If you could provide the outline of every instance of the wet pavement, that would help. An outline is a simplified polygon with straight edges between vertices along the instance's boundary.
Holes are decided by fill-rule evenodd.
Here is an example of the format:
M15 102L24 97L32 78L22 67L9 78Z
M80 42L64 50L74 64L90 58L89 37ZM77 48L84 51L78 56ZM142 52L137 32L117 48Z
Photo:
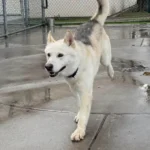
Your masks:
M149 150L150 144L148 140L150 137L150 127L148 127L150 116L148 115L109 115L106 120L101 131L96 140L93 146L92 146L91 150L139 150L143 149L145 150Z
M16 36L12 36L6 41L1 39L0 44L0 129L0 137L1 139L0 146L2 150L18 150L22 149L35 150L54 150L85 150L89 149L94 150L142 150L140 149L149 150L150 144L149 145L150 132L149 122L150 114L150 89L146 90L141 87L145 84L150 85L150 76L143 76L144 71L149 71L150 65L150 53L149 26L139 25L141 26L107 26L106 29L111 38L113 59L112 61L115 71L115 80L111 81L108 77L105 69L101 67L94 83L94 94L91 115L87 130L87 134L85 140L79 143L72 143L70 140L70 135L76 127L73 120L77 110L77 102L71 93L68 87L65 83L63 79L59 78L54 79L48 78L48 75L44 69L45 57L43 52L46 41L46 37L47 29L40 28L29 31L25 33L21 33ZM54 33L54 37L59 40L68 28L57 28Z
M29 45L38 45L45 44L46 42L47 32L51 29L47 28L39 27L41 28L37 28L23 32L19 33L15 35L10 36L7 40L0 39L0 48L11 47L11 48L13 47ZM150 38L150 26L149 24L145 25L138 25L134 24L136 25L107 25L105 26L106 30L109 35L111 39L116 39L121 40L130 39L149 38ZM74 31L76 27L77 26L74 26L70 27L56 27L53 34L56 39L64 38L63 37L68 29Z

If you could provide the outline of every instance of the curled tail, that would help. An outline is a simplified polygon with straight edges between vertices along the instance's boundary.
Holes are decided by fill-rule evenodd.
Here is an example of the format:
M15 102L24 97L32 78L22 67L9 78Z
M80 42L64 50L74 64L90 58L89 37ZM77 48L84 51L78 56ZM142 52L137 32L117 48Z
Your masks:
M98 4L98 9L96 13L92 18L91 20L96 20L103 26L107 17L109 14L109 0L97 0Z

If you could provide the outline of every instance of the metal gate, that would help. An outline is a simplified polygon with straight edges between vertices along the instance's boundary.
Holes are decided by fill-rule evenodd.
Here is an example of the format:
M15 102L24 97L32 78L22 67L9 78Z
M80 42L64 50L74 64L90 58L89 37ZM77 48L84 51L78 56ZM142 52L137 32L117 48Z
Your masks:
M49 8L48 7L48 1L46 0L2 0L1 4L0 5L0 37L6 37L9 35L29 29L37 27L46 24L45 15L45 9Z

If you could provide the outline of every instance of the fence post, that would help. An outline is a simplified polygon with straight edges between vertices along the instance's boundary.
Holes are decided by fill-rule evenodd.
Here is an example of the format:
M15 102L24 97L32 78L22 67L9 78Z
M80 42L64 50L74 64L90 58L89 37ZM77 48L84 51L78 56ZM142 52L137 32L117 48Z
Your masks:
M42 16L42 23L45 23L45 11L44 4L44 0L41 0L41 4Z
M2 0L3 10L3 15L4 27L4 31L5 37L8 37L8 30L7 21L7 17L6 4L6 0Z
M148 2L147 1L148 5L148 13L150 13L150 0L147 0Z
M144 4L145 0L137 0L138 8L139 13L140 12L144 11L144 6L145 2Z
M22 19L24 22L24 0L20 0L20 6Z
M28 27L29 23L29 7L28 9L29 5L29 1L28 0L24 0L24 22L26 27Z
M55 19L51 17L49 18L48 19L48 26L53 34L54 30L55 32Z

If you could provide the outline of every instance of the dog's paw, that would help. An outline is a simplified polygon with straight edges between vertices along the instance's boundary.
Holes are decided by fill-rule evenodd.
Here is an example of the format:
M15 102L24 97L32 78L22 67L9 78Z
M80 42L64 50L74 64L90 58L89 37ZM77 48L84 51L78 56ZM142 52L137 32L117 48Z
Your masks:
M78 112L74 119L74 122L77 123L79 122L79 117L80 113Z
M110 80L114 80L114 70L112 66L113 65L109 65L107 68L107 70L108 76L112 79Z
M83 140L85 135L85 130L80 128L78 128L72 133L71 138L72 141L78 141L76 142Z

